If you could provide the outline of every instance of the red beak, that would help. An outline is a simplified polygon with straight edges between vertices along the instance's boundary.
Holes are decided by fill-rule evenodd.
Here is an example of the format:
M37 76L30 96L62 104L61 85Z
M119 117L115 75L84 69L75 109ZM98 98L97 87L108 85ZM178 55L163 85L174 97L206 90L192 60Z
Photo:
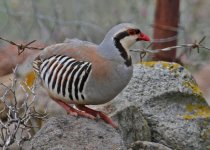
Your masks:
M150 40L149 36L141 32L138 38L139 41L150 41Z

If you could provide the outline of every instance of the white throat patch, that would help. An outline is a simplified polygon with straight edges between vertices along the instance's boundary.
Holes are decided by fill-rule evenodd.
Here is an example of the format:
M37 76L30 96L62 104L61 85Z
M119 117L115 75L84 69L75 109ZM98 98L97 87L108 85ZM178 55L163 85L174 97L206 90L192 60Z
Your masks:
M125 49L129 49L136 41L137 37L137 35L133 35L135 36L127 36L124 38L120 40L120 42Z

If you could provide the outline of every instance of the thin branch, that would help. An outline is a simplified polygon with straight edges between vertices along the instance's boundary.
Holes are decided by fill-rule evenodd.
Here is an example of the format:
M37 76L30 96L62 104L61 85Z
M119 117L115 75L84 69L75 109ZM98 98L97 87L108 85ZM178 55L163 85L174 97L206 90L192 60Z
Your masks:
M16 76L17 66L14 70L13 74L14 74L13 78L11 81L11 86L7 86L2 83L0 85L4 86L6 89L5 93L3 95L0 99L0 101L4 104L4 108L0 111L0 113L6 112L7 117L7 121L3 122L4 121L0 120L0 126L1 128L0 133L0 137L1 141L0 145L3 149L7 149L8 147L14 143L17 143L21 148L23 143L31 138L31 136L30 131L34 129L35 127L29 125L32 118L37 119L44 119L46 116L46 110L44 114L43 114L33 110L35 110L34 105L33 106L36 97L35 96L32 92L28 93L25 90L21 85L22 81L18 81L16 77L18 76ZM16 94L17 88L21 89L25 95L23 102L20 107L17 107L18 103L19 100L17 99ZM8 92L12 92L13 96L13 98L9 100L12 103L8 103ZM32 43L28 43L29 46ZM21 133L18 136L17 133ZM30 87L29 90L31 90Z

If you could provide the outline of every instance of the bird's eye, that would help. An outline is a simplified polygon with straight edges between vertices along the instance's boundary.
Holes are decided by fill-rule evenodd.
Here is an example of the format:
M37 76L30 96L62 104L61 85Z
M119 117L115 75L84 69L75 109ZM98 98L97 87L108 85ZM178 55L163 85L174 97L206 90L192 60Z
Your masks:
M129 35L135 35L136 34L136 30L134 29L128 29L127 31Z

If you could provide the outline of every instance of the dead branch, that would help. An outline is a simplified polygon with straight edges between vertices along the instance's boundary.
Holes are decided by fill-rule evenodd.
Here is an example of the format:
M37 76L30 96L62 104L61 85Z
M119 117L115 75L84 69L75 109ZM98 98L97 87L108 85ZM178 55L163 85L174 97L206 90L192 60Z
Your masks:
M4 150L5 150L11 145L14 143L18 144L18 145L21 149L23 144L26 141L30 140L32 136L31 135L30 131L33 130L34 127L30 125L30 120L33 119L45 119L47 115L46 110L44 113L40 113L36 111L34 111L35 109L34 102L36 98L37 97L33 94L34 92L34 87L30 88L31 87L28 87L31 92L26 92L25 88L22 86L18 86L22 83L18 81L16 77L16 74L17 66L14 70L14 76L12 80L11 79L12 84L10 87L5 85L2 82L0 85L2 85L6 90L2 96L0 97L0 101L4 106L4 107L0 112L0 114L6 112L7 114L7 121L3 122L4 121L0 120L0 147ZM18 100L16 95L16 91L18 87L19 88L23 91L25 97L23 102L19 107L18 104ZM12 92L12 100L9 99L8 94Z

